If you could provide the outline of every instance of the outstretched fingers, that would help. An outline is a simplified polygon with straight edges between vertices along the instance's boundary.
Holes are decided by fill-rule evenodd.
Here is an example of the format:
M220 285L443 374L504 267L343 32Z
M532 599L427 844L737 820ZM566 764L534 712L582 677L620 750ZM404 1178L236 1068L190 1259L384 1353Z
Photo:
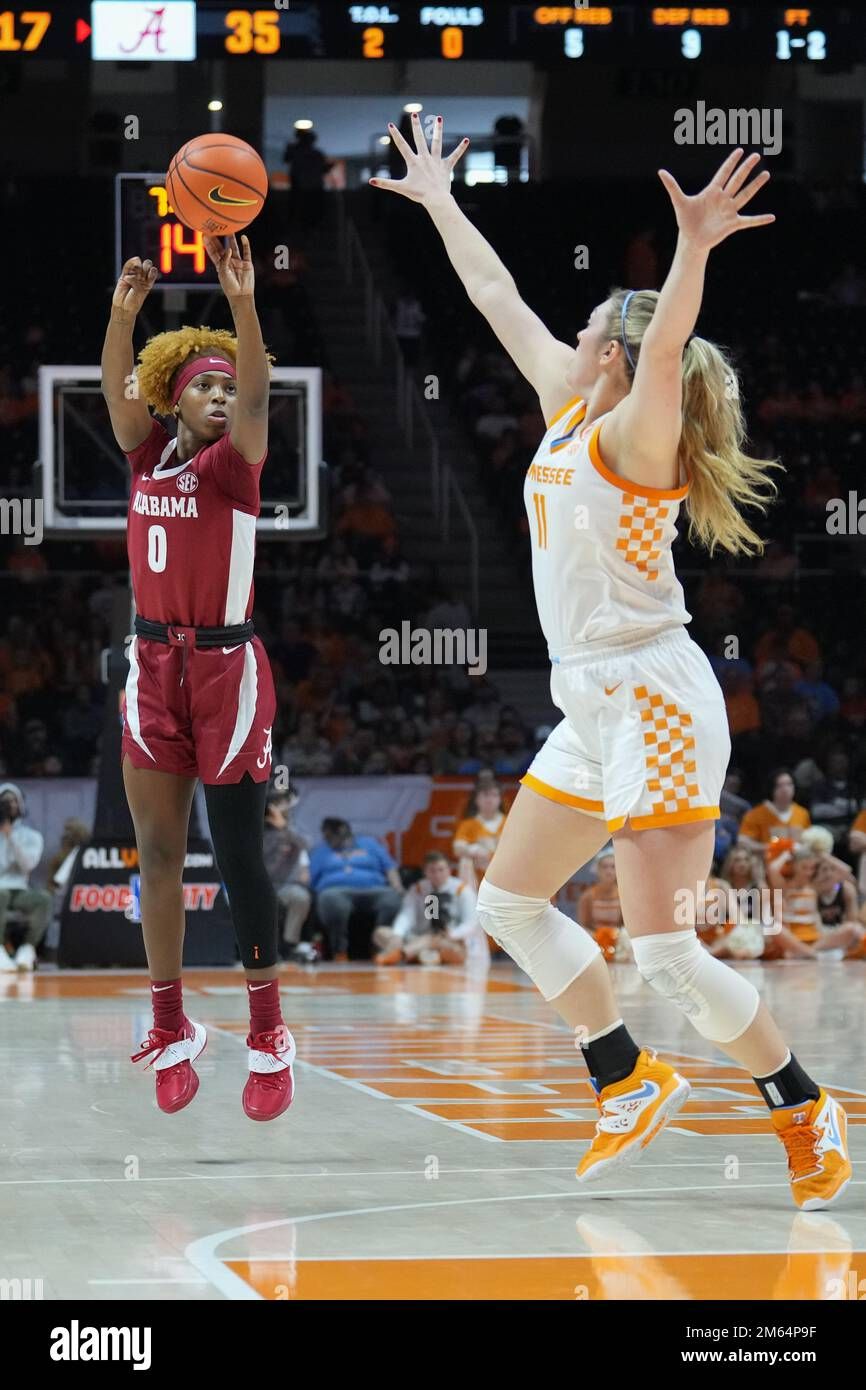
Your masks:
M465 152L470 142L468 138L464 138L456 148L446 160L445 163L449 171L453 170L456 165Z
M388 127L391 139L397 148L404 157L408 165L415 156L413 152L402 134L396 125L390 122Z

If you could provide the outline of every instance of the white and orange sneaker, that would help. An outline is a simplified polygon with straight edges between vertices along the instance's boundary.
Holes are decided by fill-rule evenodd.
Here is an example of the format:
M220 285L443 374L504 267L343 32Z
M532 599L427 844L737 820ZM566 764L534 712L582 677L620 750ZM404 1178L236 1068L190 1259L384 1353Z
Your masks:
M294 1094L293 1064L296 1051L294 1039L289 1031L283 1026L274 1030L248 1036L247 1041L249 1052L249 1074L242 1096L244 1112L250 1119L264 1121L275 1118L284 1112L292 1102Z
M159 1108L166 1113L175 1113L190 1103L199 1088L199 1079L191 1065L205 1049L207 1038L204 1026L184 1017L184 1025L178 1032L152 1027L146 1041L141 1044L141 1050L130 1058L134 1063L148 1056L156 1077L156 1097Z
M600 1090L590 1077L601 1117L597 1124L595 1137L576 1171L577 1180L584 1182L605 1176L615 1168L633 1161L679 1110L690 1094L690 1085L673 1068L658 1059L654 1050L642 1050L631 1074L622 1080Z
M771 1111L772 1123L788 1154L789 1176L795 1203L802 1211L813 1211L829 1206L842 1195L852 1176L852 1168L847 1147L847 1116L843 1108L822 1087L818 1099L795 1106Z

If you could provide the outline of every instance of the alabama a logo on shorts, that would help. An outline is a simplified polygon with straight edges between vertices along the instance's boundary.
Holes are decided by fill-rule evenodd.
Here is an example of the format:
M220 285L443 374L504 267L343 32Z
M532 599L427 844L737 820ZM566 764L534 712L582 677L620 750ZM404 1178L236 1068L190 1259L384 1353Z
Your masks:
M272 752L272 726L268 726L265 730L266 739L262 754L257 760L257 767L263 769L266 767Z

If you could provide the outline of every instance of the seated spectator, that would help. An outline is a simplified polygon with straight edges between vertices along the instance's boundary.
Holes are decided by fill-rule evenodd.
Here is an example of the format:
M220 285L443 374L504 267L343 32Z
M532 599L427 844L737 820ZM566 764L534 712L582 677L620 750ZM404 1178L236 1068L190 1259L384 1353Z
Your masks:
M24 797L19 787L11 782L0 783L0 973L19 970L32 971L36 968L37 950L50 924L53 904L51 892L30 887L28 879L42 857L44 846L43 836L36 830L24 824ZM12 911L24 916L24 937L13 958L6 949L7 919Z
M866 805L860 809L849 830L848 845L851 854L858 856L857 863L857 882L861 896L866 897Z
M478 879L486 870L493 856L505 823L506 815L502 808L502 795L500 787L494 783L485 783L477 786L468 803L465 817L457 824L453 844L453 852L458 861L458 875L475 891Z
M354 835L348 822L339 818L330 817L323 820L321 830L324 842L313 849L310 861L310 882L316 897L316 910L327 937L333 961L348 961L348 930L351 914L360 906L369 904L375 913L375 926L390 926L402 902L403 886L396 865L385 847L372 837Z
M584 929L590 932L608 963L633 960L625 930L617 882L615 857L612 849L601 850L594 862L595 880L584 888L580 895L577 907L577 920Z
M499 751L494 764L495 773L502 776L521 775L530 767L534 754L528 744L526 735L521 725L512 721L503 720L500 726L498 736Z
M297 618L288 618L282 623L279 640L273 644L270 654L273 663L279 666L281 672L288 681L296 683L306 679L317 654L316 649L305 635L301 624Z
M787 769L778 769L769 779L769 797L746 813L740 825L739 844L747 848L759 850L781 835L790 835L796 840L812 822L807 809L794 801L795 787L793 777Z
M806 666L801 679L793 687L794 696L806 702L813 722L817 723L826 718L832 718L840 711L840 701L838 695L828 683L822 679L822 666L819 661Z
M286 764L294 776L306 776L313 775L311 765L314 759L319 760L323 757L331 761L331 750L326 740L318 734L316 716L312 711L306 710L300 716L297 729L283 747L281 761Z
M357 578L359 571L357 562L348 549L345 540L340 537L334 537L330 542L328 550L320 558L316 567L316 574L319 579L328 582Z
M854 676L845 678L842 684L842 698L840 712L842 718L849 727L860 731L866 723L866 682L860 677Z
M476 920L476 893L452 873L448 858L441 851L432 851L424 858L424 876L406 892L401 907L390 928L381 927L374 934L374 942L380 949L374 960L379 966L418 961L424 964L470 964L490 962L486 935Z
M810 814L831 830L834 840L834 845L838 847L846 837L852 818L856 816L859 808L859 798L854 795L849 774L849 760L844 748L836 748L826 755L826 777L816 782L811 791Z
M742 734L758 731L761 726L761 716L760 707L753 691L753 681L751 675L734 669L723 672L725 678L721 681L728 718L729 729L732 739Z
M747 800L740 795L743 781L743 775L740 768L733 766L728 767L719 801L720 809L723 815L739 822L750 808Z
M292 812L299 798L296 788L290 786L286 791L275 788L269 791L266 803L263 846L265 866L275 890L279 906L283 913L282 939L291 949L291 958L307 964L315 959L315 951L309 943L301 943L301 932L311 910L312 896L308 887L310 880L310 859L307 840L292 826Z
M61 721L61 732L65 751L68 756L68 772L83 775L89 758L93 753L95 743L102 729L104 712L93 703L89 687L83 684L76 687L74 700L64 711Z
M497 730L501 713L501 705L495 688L486 678L480 677L474 684L475 700L461 711L461 719L467 721L475 727L477 734L483 728Z
M777 861L768 864L767 873L770 886L782 892L782 918L777 939L785 958L814 958L816 954L837 947L843 947L858 951L866 935L860 923L854 917L837 922L834 918L846 914L846 899L856 909L856 901L851 884L843 885L851 890L847 896L831 857L818 856L811 848L800 846L793 851L790 878L785 877ZM819 891L823 887L824 908L831 920L826 927L823 919Z
M816 890L814 884L817 856L809 849L797 848L793 851L791 878L785 878L777 864L771 861L767 866L768 882L773 889L781 892L781 919L774 921L773 935L778 958L791 959L814 959L821 934Z
M803 669L813 663L820 661L821 653L815 637L806 629L797 625L794 607L788 604L784 604L779 607L776 622L757 642L754 651L755 664L758 669L765 663L787 659L795 662Z
M760 856L744 847L736 846L728 854L722 865L720 879L713 886L721 889L725 896L720 921L713 930L699 930L699 934L710 953L719 958L736 960L759 959L764 956L767 942L765 927L773 924L771 919L765 923L761 896L766 884L764 869Z
M814 884L817 895L817 905L823 931L819 947L823 949L842 947L849 951L853 959L866 938L866 929L858 919L857 893L854 885L836 872L831 862L825 860L819 862L815 873Z

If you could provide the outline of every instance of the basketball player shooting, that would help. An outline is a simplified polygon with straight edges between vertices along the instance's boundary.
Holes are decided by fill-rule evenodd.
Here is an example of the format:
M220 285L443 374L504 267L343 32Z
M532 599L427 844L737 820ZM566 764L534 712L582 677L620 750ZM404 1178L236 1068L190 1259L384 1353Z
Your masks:
M709 252L734 233L772 224L773 214L744 215L742 210L771 177L754 171L760 156L733 150L701 193L688 197L667 170L658 173L674 207L679 233L674 259L662 290L614 291L594 308L574 344L558 341L520 297L513 277L450 195L451 176L469 141L443 159L441 116L427 145L417 114L413 117L414 151L393 124L389 133L408 164L404 179L370 181L424 205L468 294L537 395L547 428L524 482L537 605L552 664L551 697L564 716L536 756L520 788L478 893L478 918L575 1032L590 1074L601 1118L576 1174L581 1181L598 1179L640 1155L687 1100L689 1084L654 1052L637 1046L623 1022L598 944L550 903L560 888L612 835L621 903L638 970L650 987L681 1011L698 1033L748 1069L769 1109L772 1126L786 1148L793 1201L807 1211L838 1200L851 1178L844 1109L795 1059L751 981L705 951L694 928L696 906L711 869L718 802L731 750L725 706L712 666L685 630L689 620L671 552L681 503L688 518L690 540L734 554L759 552L764 544L741 514L744 507L764 508L774 490L768 471L779 465L743 453L745 429L734 367L717 345L695 334Z
M130 650L121 754L124 783L135 829L140 866L142 927L151 980L154 1026L133 1061L147 1058L155 1073L157 1104L167 1114L181 1110L195 1097L199 1082L192 1065L206 1045L206 1029L185 1015L182 994L182 953L185 926L182 883L189 817L196 780L202 779L215 855L226 889L250 996L249 1074L243 1093L243 1110L252 1120L270 1120L288 1109L293 1096L294 1041L282 1022L277 977L277 901L263 860L263 827L276 699L269 661L252 625L255 534L268 436L269 366L255 305L250 240L230 237L225 244L211 237L204 242L232 312L234 332L187 326L149 338L133 376L133 332L137 316L158 275L150 260L128 259L114 291L102 356L102 387L116 440L132 468L126 536L136 613ZM176 438L148 412L176 421Z

